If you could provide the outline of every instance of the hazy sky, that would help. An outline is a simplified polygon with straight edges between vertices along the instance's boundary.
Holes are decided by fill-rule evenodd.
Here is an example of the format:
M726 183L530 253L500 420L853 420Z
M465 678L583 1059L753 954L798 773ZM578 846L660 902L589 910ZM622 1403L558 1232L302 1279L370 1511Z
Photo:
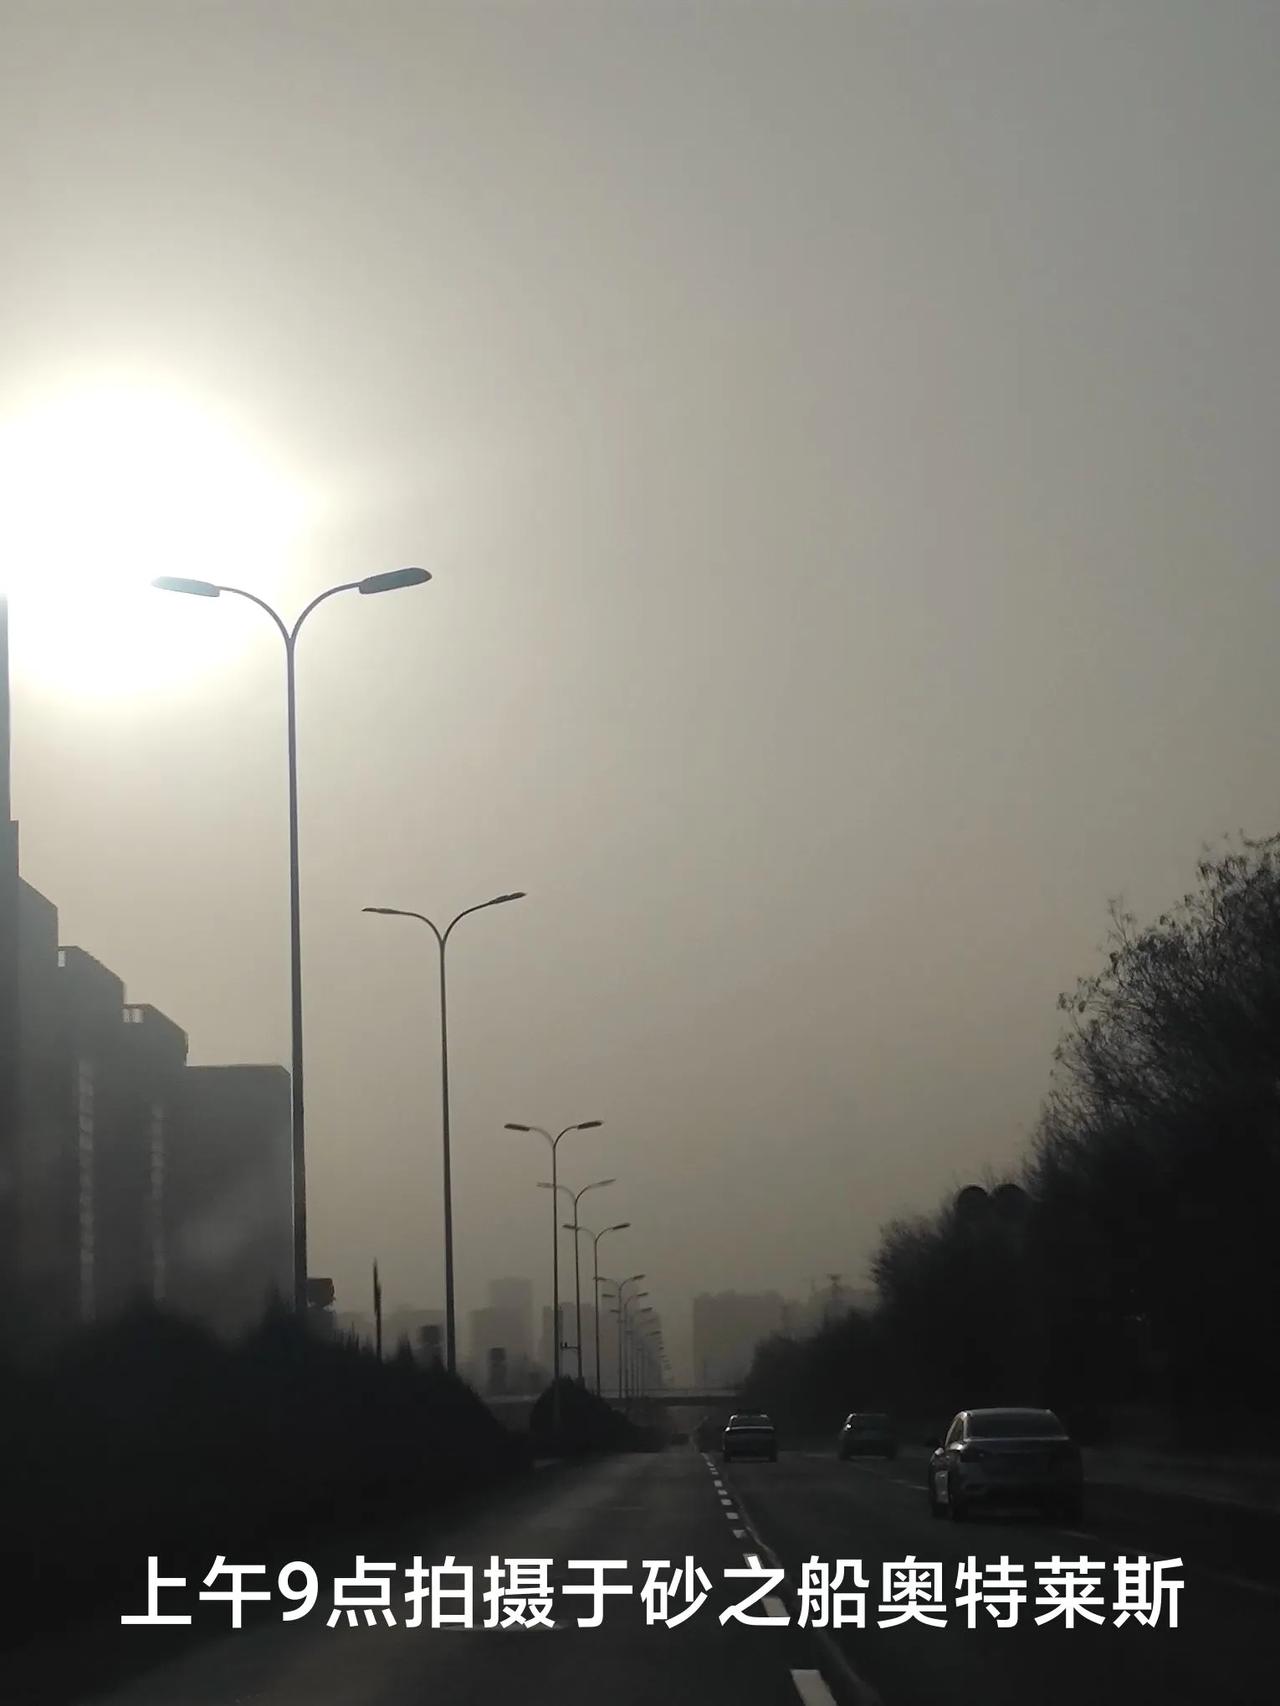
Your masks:
M510 887L530 898L460 925L449 952L460 1305L495 1271L546 1276L544 1153L502 1122L608 1122L560 1148L567 1181L617 1174L597 1213L633 1221L608 1270L645 1270L678 1352L687 1294L706 1287L806 1289L831 1269L860 1281L880 1222L1021 1153L1047 1084L1059 992L1096 965L1109 895L1152 914L1189 888L1203 841L1274 830L1280 765L1277 442L1280 437L1280 7L1268 0L855 4L530 4L0 0L0 415L46 459L34 523L5 546L14 593L15 791L27 877L60 905L63 931L188 1029L197 1063L289 1058L281 645L250 606L147 596L147 614L73 595L77 576L216 570L294 611L330 583L414 561L436 576L427 589L326 605L299 646L312 1261L358 1307L376 1254L390 1301L438 1302L441 1286L435 979L426 932L359 913L366 903L450 913Z

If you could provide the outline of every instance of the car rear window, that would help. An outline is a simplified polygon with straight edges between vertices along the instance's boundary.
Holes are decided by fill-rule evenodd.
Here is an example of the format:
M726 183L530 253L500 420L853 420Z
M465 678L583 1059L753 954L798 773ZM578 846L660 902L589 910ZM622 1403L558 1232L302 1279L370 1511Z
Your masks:
M888 1427L888 1417L884 1415L870 1414L860 1414L851 1418L852 1423L855 1428L864 1431L885 1431Z
M1049 1411L1024 1411L1008 1410L972 1415L968 1418L967 1436L974 1438L1034 1438L1064 1436L1065 1430L1057 1417Z
M772 1426L770 1418L762 1414L741 1414L731 1418L731 1425L740 1426Z

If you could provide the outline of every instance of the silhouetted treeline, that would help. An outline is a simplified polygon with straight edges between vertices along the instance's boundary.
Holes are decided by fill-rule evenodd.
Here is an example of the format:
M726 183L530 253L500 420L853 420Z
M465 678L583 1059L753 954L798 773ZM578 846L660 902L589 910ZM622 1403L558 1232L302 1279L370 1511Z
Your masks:
M42 1626L81 1619L96 1608L145 1612L147 1555L159 1556L162 1574L203 1577L220 1552L233 1562L265 1563L284 1546L290 1558L307 1558L307 1545L369 1521L427 1510L517 1472L529 1462L528 1442L508 1432L468 1387L442 1371L417 1365L406 1350L387 1363L350 1343L317 1340L277 1313L241 1345L229 1347L182 1320L149 1312L78 1335L48 1367L4 1371L0 1458L5 1484L4 1553L21 1567L6 1594L5 1645Z
M1208 1446L1247 1442L1273 1445L1280 1384L1280 1271L1276 1235L1280 1180L1280 837L1240 845L1199 863L1199 885L1177 908L1143 929L1131 914L1113 907L1106 965L1059 1002L1070 1018L1031 1151L1017 1179L962 1191L933 1215L888 1225L873 1265L881 1305L872 1319L850 1318L808 1342L763 1346L748 1386L752 1401L791 1407L809 1423L861 1405L939 1417L965 1404L1047 1402L1095 1438L1123 1408L1157 1412L1186 1438Z

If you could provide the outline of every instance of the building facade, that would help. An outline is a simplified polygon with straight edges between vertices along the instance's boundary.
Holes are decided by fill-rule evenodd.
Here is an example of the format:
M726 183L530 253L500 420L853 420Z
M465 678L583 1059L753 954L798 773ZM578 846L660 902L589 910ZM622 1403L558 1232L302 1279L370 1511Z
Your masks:
M46 1345L80 1326L117 1317L142 1303L165 1305L222 1333L236 1334L254 1325L273 1292L288 1297L291 1283L291 1175L288 1072L277 1066L189 1067L185 1032L154 1006L127 1003L122 980L82 948L58 945L58 910L38 891L19 878L15 884L16 988L15 1111L5 1157L12 1181L12 1337L21 1344Z

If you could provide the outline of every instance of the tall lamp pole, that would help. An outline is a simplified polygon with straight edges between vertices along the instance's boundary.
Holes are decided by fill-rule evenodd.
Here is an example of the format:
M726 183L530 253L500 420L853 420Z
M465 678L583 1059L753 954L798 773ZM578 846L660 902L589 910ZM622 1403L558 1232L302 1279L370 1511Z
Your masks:
M552 1407L553 1429L558 1429L560 1410L560 1346L558 1240L559 1225L556 1198L558 1188L557 1171L558 1143L570 1132L600 1128L604 1122L598 1120L591 1120L564 1127L554 1138L545 1128L514 1122L507 1122L504 1129L520 1132L535 1132L547 1140L551 1149L552 1165L553 1294L552 1307L553 1331L553 1366Z
M577 1348L578 1383L581 1387L584 1383L583 1362L580 1264L580 1242L579 1203L582 1196L592 1189L601 1188L615 1183L616 1179L611 1178L592 1182L572 1194L574 1222L564 1228L574 1233L576 1330Z
M263 610L275 624L285 645L289 814L291 1012L291 1143L292 1153L294 1306L299 1317L305 1319L307 1308L307 1242L302 978L301 959L295 653L298 636L307 617L323 602L341 592L354 591L366 596L421 584L431 579L428 571L415 567L383 573L329 588L318 595L303 609L291 629L267 601L241 588L201 580L164 576L152 580L157 589L213 599L225 594L243 597Z
M559 1182L541 1181L536 1186L540 1189L545 1189L559 1195L565 1195L572 1203L573 1193L570 1187ZM559 1349L562 1351L576 1348L567 1341L560 1340ZM556 1333L558 1339L560 1332L560 1324L557 1316ZM558 1294L558 1278L556 1288Z
M525 897L524 890L502 894L463 910L441 931L429 917L418 912L386 907L364 907L364 913L411 919L423 923L432 931L438 946L441 1066L443 1173L446 1316L446 1369L451 1374L456 1373L456 1346L451 1171L451 1144L446 987L446 947L452 930L463 918L481 910Z
M662 1349L663 1337L661 1329L656 1326L651 1326L646 1329L646 1336L655 1348L647 1349L642 1345L641 1396L647 1396L651 1381L656 1383L658 1366L657 1355Z
M642 1272L621 1281L618 1288L619 1316L618 1372L618 1391L619 1401L623 1401L626 1395L624 1381L624 1348L626 1343L627 1321L627 1308L641 1297L649 1295L647 1291L636 1293L629 1298L624 1296L624 1289L626 1285L640 1281L646 1277Z
M579 1230L588 1232L593 1241L593 1303L595 1334L595 1389L597 1397L601 1395L602 1376L600 1321L600 1297L599 1288L601 1277L598 1267L599 1241L610 1233L630 1228L631 1223L623 1221L593 1234L585 1226Z
M652 1306L647 1305L638 1311L635 1319L629 1322L629 1378L630 1392L633 1397L640 1396L643 1354L642 1332L648 1329L649 1323L642 1321L641 1317L654 1315ZM640 1297L649 1295L648 1291L636 1294L632 1301L637 1301Z

